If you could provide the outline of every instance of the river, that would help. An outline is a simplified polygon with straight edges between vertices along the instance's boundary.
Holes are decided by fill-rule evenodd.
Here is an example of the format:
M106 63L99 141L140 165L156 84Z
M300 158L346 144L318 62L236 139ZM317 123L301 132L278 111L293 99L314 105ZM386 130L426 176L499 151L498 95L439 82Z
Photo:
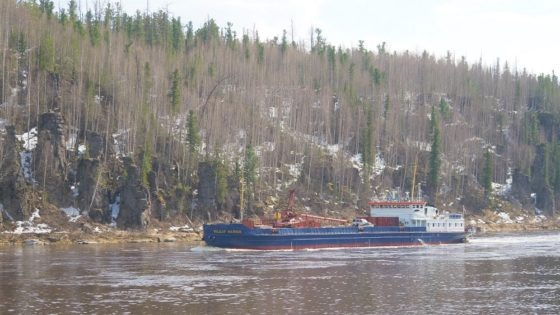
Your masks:
M164 244L91 245L10 247L0 249L0 314L296 314L534 314L560 314L560 232L528 234L500 234L476 237L467 244L411 247L294 251L243 251L214 249L201 246L194 247L176 243Z

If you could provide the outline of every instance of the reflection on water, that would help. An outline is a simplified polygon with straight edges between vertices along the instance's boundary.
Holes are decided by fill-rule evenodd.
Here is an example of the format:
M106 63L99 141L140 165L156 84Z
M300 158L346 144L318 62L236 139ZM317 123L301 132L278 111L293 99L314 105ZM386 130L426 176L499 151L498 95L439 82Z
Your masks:
M200 247L191 248L181 244L139 245L96 245L61 247L57 246L10 248L0 250L0 313L85 313L124 314L128 313L251 314L322 314L455 313L468 314L505 313L516 314L537 313L560 314L560 233L524 235L499 235L475 238L468 244L417 247L295 251L231 251Z

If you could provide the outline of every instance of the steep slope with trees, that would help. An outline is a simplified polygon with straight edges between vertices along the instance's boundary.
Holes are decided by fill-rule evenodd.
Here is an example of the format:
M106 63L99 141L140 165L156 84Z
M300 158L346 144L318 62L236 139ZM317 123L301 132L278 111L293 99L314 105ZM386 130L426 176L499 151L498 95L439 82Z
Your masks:
M123 228L143 228L156 221L168 221L183 217L210 221L225 213L235 216L266 212L278 206L274 199L283 198L289 188L297 187L302 200L314 211L323 213L346 208L364 208L367 200L393 189L409 190L413 182L420 184L433 203L478 212L491 205L488 201L497 197L517 207L538 208L552 215L560 192L560 89L557 75L534 75L497 60L493 67L470 63L449 53L442 59L428 53L390 52L385 42L372 52L362 46L346 49L329 44L320 29L314 29L308 43L289 41L285 29L280 38L263 41L257 31L236 34L230 23L221 28L211 18L199 29L166 11L125 13L117 2L79 12L75 0L55 13L52 0L28 1L5 0L0 3L0 128L0 171L0 187L2 223L30 215L33 209L77 207L90 219L102 223L114 223ZM13 141L14 134L37 133L36 148L29 137ZM493 184L506 184L512 177L513 183L500 191L491 188Z

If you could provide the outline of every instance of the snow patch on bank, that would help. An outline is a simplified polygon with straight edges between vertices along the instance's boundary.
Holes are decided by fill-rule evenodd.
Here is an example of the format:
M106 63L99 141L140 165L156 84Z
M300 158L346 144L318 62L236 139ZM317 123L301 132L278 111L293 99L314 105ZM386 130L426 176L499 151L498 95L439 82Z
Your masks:
M547 219L545 215L537 215L530 221L533 223L540 223L546 220Z
M172 226L168 229L171 231L178 232L176 231L185 232L194 232L194 229L188 225L183 225L185 226Z
M41 223L37 224L33 221L40 218L39 209L35 209L35 210L27 221L16 221L16 229L13 231L7 231L2 233L11 234L47 234L52 232L52 230L47 224Z
M120 210L120 203L121 201L120 194L117 194L113 203L109 204L109 208L111 213L111 221L110 226L112 227L116 227L116 221L118 217Z
M80 213L80 209L72 207L67 207L69 208L60 208L61 211L65 213L69 220L69 222L75 222L81 217Z
M504 212L499 212L497 214L499 218L497 222L500 223L510 224L514 223L512 219L510 217L508 213Z

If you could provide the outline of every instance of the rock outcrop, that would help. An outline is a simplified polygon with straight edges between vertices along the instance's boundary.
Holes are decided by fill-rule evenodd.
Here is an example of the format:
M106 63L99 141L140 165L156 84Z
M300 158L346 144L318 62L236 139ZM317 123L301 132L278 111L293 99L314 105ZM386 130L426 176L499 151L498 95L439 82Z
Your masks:
M33 158L33 168L37 184L44 192L50 203L59 204L66 204L71 198L71 191L69 186L66 182L67 168L66 156L65 127L64 120L60 113L51 111L40 115L38 125L38 133L37 146Z
M213 164L209 162L200 162L198 168L198 176L199 180L198 187L198 195L199 207L202 213L211 213L216 211L216 170Z
M531 168L532 180L531 187L532 191L536 192L536 207L551 214L553 212L554 202L554 194L550 185L547 179L549 169L547 169L547 154L548 156L546 145L542 144L537 147L536 155Z
M77 173L76 178L78 183L78 199L77 197L78 206L82 211L86 211L91 219L99 223L110 223L109 202L109 193L105 184L106 180L99 159L80 158L78 162Z
M123 159L125 171L125 176L120 190L121 202L119 215L117 219L117 225L119 228L130 229L143 229L147 227L150 222L151 212L151 205L149 192L142 183L142 181L138 167L134 164L131 158L127 157Z
M23 220L30 216L30 208L27 187L22 171L15 132L15 126L6 126L6 135L3 150L3 156L0 160L0 200L2 208L0 212L0 224L3 216L7 220Z
M105 152L106 150L110 150L111 147L107 145L105 137L96 132L86 131L83 136L85 140L88 152L88 157L95 159L101 159L101 157L110 152Z

